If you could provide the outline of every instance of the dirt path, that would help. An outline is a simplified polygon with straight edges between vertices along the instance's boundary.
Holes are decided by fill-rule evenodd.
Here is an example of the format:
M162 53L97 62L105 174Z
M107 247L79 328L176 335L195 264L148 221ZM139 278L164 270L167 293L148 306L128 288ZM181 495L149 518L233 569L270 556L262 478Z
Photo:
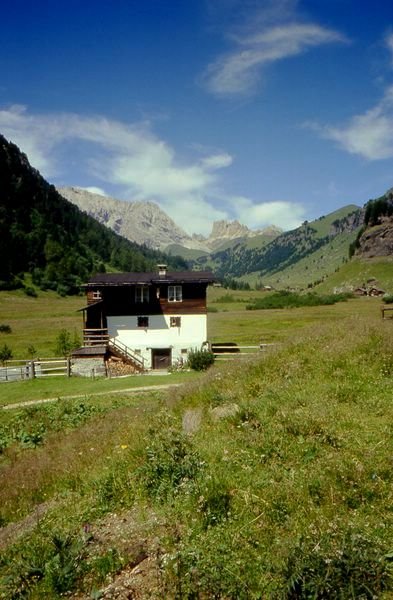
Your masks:
M130 394L142 392L147 392L172 389L183 385L179 383L173 383L171 384L165 384L145 386L115 390L110 390L103 392L95 392L73 395L53 397L53 398L40 399L10 404L2 406L1 409L6 410L10 410L29 406L33 405L42 404L59 401L60 400L68 400L80 398L84 398L88 396L100 396L124 393L125 394Z

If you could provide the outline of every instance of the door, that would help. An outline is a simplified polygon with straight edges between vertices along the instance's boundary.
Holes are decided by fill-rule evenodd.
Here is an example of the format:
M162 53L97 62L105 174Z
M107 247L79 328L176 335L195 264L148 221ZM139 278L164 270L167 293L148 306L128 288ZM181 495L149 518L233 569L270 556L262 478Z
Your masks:
M152 369L166 369L171 366L171 348L164 349L152 349Z

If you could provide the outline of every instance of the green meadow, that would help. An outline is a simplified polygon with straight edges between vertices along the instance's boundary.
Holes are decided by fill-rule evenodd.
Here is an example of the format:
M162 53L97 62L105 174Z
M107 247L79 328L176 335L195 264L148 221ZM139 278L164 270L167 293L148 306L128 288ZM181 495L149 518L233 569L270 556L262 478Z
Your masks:
M1 384L2 404L59 395L59 401L0 411L0 598L73 598L264 599L388 599L393 597L393 403L393 320L380 318L380 301L372 298L353 299L330 306L247 311L246 304L259 293L231 291L214 288L209 291L208 336L213 341L233 341L247 346L269 341L269 350L256 356L218 363L205 373L88 381L64 378L60 395L59 381L13 383ZM58 299L43 295L35 299L6 293L0 297L0 322L9 324L13 331L0 337L20 351L31 342L21 332L28 331L49 352L59 323L69 329L78 326L81 298ZM179 387L129 394L127 389L144 382L181 383ZM20 319L11 298L25 307ZM80 390L83 397L64 399Z

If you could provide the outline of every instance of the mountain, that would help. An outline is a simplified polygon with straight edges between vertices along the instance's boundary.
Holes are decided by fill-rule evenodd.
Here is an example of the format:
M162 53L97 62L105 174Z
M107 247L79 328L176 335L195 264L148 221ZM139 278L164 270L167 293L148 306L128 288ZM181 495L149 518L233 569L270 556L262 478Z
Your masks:
M34 284L44 289L53 289L61 293L78 292L81 284L95 271L103 271L107 267L112 270L141 271L150 270L159 262L167 262L173 268L185 268L185 263L178 257L167 257L160 253L144 248L121 237L81 211L74 205L65 199L30 165L26 156L13 144L0 135L0 284L0 288L23 287L24 274L29 273Z
M212 232L207 238L196 234L190 236L182 229L154 202L128 202L96 194L77 187L62 187L57 190L62 196L77 206L86 213L131 241L156 249L160 249L171 254L178 254L187 259L197 257L231 244L236 241L256 236L266 231L266 235L273 237L283 231L273 226L262 231L253 231L236 221L218 221L213 224Z
M203 245L186 234L155 202L127 202L93 193L76 187L62 187L57 190L62 196L77 206L81 210L129 240L153 249L162 249L171 244L177 244L181 246L198 248Z
M223 277L237 278L241 277L254 283L258 280L270 284L287 285L287 271L302 266L304 271L308 270L310 261L317 261L317 266L312 275L312 270L302 275L303 286L313 283L315 277L325 269L326 274L335 270L342 262L348 258L348 248L362 224L364 214L361 209L354 205L350 205L310 223L306 221L299 227L294 230L276 235L273 240L269 240L262 236L239 243L230 248L215 252L208 256L198 258L192 264L201 268L211 267L219 275Z
M237 221L220 220L213 224L211 234L207 237L195 234L191 236L175 224L157 204L150 202L127 202L105 197L77 188L59 188L60 193L87 213L131 240L141 242L150 247L165 249L168 254L182 256L192 268L210 268L221 278L241 280L245 283L278 287L309 287L315 285L337 269L348 259L348 248L354 241L363 223L364 211L354 205L350 205L309 223L305 222L296 230L285 232L273 225L260 231L251 230Z

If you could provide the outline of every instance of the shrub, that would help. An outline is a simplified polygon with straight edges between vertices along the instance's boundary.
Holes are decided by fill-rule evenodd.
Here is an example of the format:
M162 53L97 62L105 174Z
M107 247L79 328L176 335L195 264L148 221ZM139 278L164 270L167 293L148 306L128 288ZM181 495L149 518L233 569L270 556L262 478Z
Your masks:
M233 303L237 301L235 297L233 295L229 294L225 294L225 295L219 297L213 302L218 303Z
M38 354L37 350L33 344L30 344L27 349L27 353L30 358L34 358Z
M4 344L0 349L0 363L4 364L7 360L9 360L13 357L13 353L10 347L6 344Z
M3 333L10 334L12 331L11 327L7 324L0 324L0 333Z
M34 298L37 297L37 293L35 289L31 287L24 287L23 291L27 296L34 297Z
M63 328L58 335L56 339L56 343L55 352L58 356L68 356L72 350L80 346L80 339L75 331L72 339L70 332Z
M84 568L84 561L86 554L84 540L70 535L55 534L47 540L37 538L25 543L23 553L16 561L8 561L8 575L4 578L2 592L5 592L3 598L22 598L29 597L32 591L34 597L56 598L73 590L77 580ZM39 595L34 596L34 591L38 586L40 590Z
M383 560L384 554L383 547L378 538L370 539L363 532L351 531L346 531L341 535L331 535L322 537L317 547L309 548L305 542L293 549L287 564L287 576L288 588L286 597L290 600L300 598L330 598L334 599L351 598L379 598L386 588L390 589L391 571L388 559Z
M339 302L348 300L352 295L347 293L335 294L318 295L314 293L300 294L287 291L280 291L264 298L257 299L253 303L246 306L246 310L272 309L285 308L292 308L310 306L331 305Z
M189 351L188 356L188 366L192 369L196 371L200 371L207 370L214 362L215 358L213 353L209 351L201 350L194 349Z
M393 294L384 294L383 299L383 301L387 304L392 304L393 302Z

